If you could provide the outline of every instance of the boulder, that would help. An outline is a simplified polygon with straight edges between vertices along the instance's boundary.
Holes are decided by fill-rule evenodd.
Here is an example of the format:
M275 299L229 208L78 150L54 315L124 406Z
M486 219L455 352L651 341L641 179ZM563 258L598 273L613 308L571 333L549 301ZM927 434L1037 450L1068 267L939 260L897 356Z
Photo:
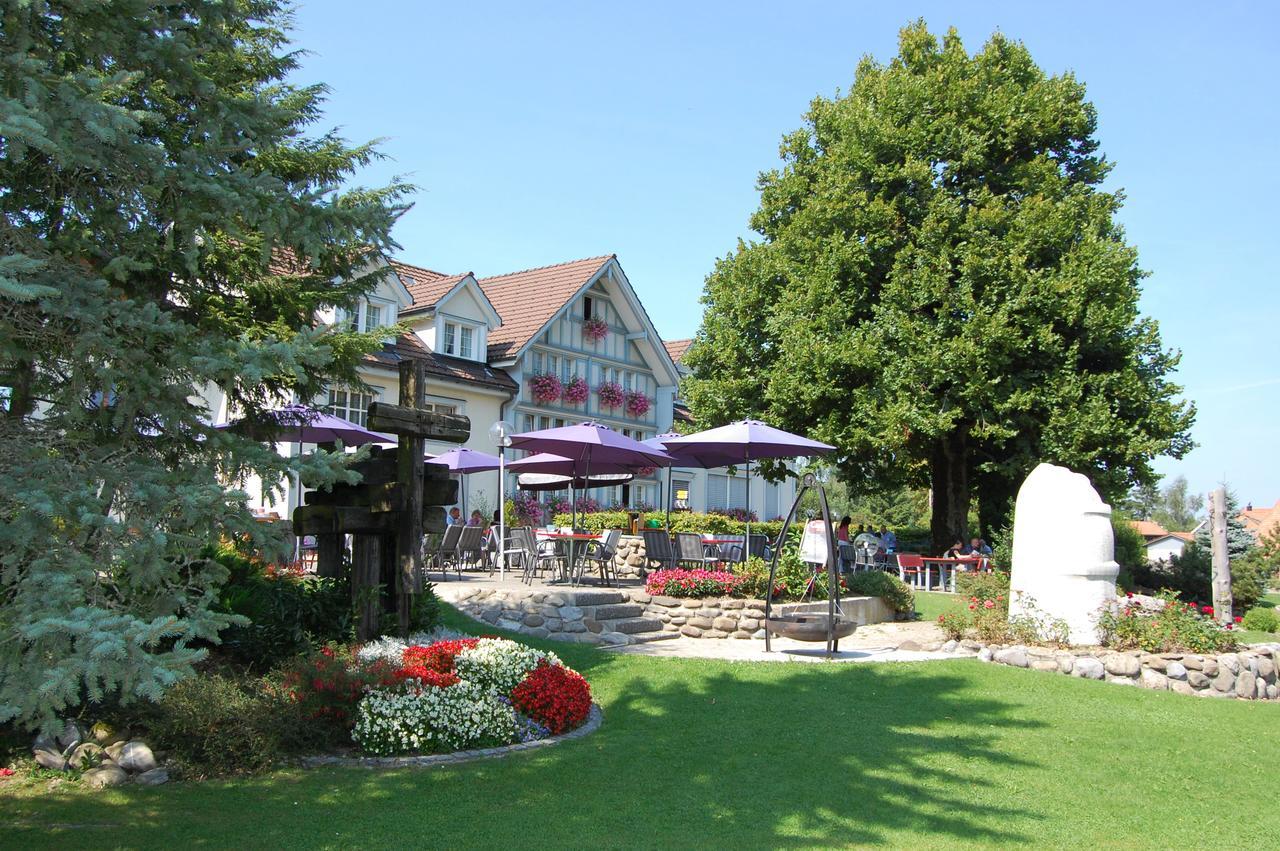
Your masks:
M1102 680L1105 674L1105 670L1102 662L1095 658L1088 656L1082 656L1075 659L1073 666L1072 675L1078 677L1096 680Z
M524 625L530 627L540 627L544 625L546 620L543 616L536 614L530 614L525 616L524 621Z
M34 760L41 766L45 768L57 771L62 771L67 770L68 766L67 759L58 751L45 748L36 748L33 751Z
M575 606L563 606L558 609L559 616L564 620L569 621L575 621L582 620L584 616L582 608Z
M90 735L92 739L100 745L104 746L118 741L122 741L126 739L124 735L109 724L99 721L92 726L90 730Z
M942 652L949 653L953 653L958 646L958 642L954 639L950 639L943 644L941 648Z
M1104 657L1102 661L1105 671L1113 676L1128 677L1134 677L1138 675L1141 666L1139 660L1132 656L1125 654L1112 653Z
M98 767L85 772L82 778L90 787L99 789L124 784L128 779L128 775L121 767L113 763L108 762Z
M1219 671L1219 665L1216 659L1212 658L1205 658L1202 662L1201 669L1206 676L1215 677Z
M1257 679L1251 671L1245 670L1241 670L1236 678L1235 685L1235 693L1237 697L1244 699L1254 699L1256 695L1256 685Z
M65 754L85 739L85 732L77 722L73 720L67 721L61 733L56 736L57 745Z
M1244 669L1240 657L1234 653L1227 653L1219 656L1217 660L1219 666L1224 667L1233 674L1238 674Z
M1188 682L1177 680L1169 680L1170 690L1176 693L1186 695L1194 695L1196 692Z
M689 619L688 624L702 630L710 630L714 628L713 620L709 618L699 617L694 617Z
M993 655L994 661L1015 667L1026 668L1029 664L1027 653L1023 649L1014 647L998 650Z
M989 648L983 647L978 652L977 658L981 661L986 662L991 662L993 658L992 652Z
M152 770L157 767L157 762L151 750L144 742L133 740L124 744L119 755L114 761L123 769L131 773L140 773Z
M680 632L683 635L693 638L700 638L704 630L692 625L687 624L681 627Z
M1236 684L1236 676L1224 667L1220 669L1217 675L1213 678L1212 685L1214 690L1223 693L1234 693Z
M1264 657L1257 658L1257 670L1255 674L1266 682L1271 683L1276 682L1277 675L1277 671L1275 663L1272 658Z
M1058 662L1054 660L1037 659L1030 662L1030 668L1034 670L1050 672L1059 672Z
M1187 673L1187 682L1195 689L1203 689L1209 686L1211 682L1210 678L1200 671L1192 670Z
M1181 661L1184 667L1190 670L1202 670L1203 666L1203 661L1202 657L1195 655L1185 655Z
M140 774L135 777L135 782L144 785L159 785L168 782L169 778L168 770L164 768L157 768Z
M73 768L80 769L90 767L99 763L107 758L105 750L98 744L91 742L84 742L74 748L67 760L68 765Z
M1150 668L1143 668L1140 674L1139 681L1141 687L1153 690L1168 690L1169 686L1169 678L1163 673L1157 670Z
M1187 669L1181 662L1175 661L1168 662L1165 672L1166 676L1172 680L1186 680L1188 673Z
M1061 673L1068 674L1072 673L1075 660L1075 656L1071 653L1057 653L1055 657L1058 669Z
M724 616L713 619L713 628L729 633L735 631L738 627L738 620L735 618Z

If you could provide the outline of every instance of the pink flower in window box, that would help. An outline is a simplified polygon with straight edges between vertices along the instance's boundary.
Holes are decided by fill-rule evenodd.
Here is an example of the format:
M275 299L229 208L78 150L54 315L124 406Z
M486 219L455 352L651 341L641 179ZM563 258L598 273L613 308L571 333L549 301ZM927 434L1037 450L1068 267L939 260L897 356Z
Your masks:
M564 388L563 399L566 403L577 405L584 403L588 399L590 392L589 387L585 379L580 376L573 376Z
M627 413L635 418L643 417L650 410L650 401L645 394L634 392L630 392L626 394L625 405Z
M584 321L583 326L583 334L586 339L593 342L601 340L607 336L609 329L608 325L604 320L597 318L592 318Z
M622 386L616 382L606 381L598 386L596 390L601 406L612 408L616 408L623 405L625 400L624 392Z
M533 376L529 382L534 400L539 403L547 403L559 400L563 393L564 389L559 377L553 374L541 373Z

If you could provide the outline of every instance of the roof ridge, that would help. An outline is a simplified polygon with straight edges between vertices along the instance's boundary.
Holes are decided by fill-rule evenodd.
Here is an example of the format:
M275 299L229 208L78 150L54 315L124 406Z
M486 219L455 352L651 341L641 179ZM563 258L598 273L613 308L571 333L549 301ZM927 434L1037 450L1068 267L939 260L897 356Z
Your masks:
M592 261L604 261L616 258L616 254L605 255L583 258L510 272L478 279L479 282L484 283L497 281L498 279L512 277L529 273Z

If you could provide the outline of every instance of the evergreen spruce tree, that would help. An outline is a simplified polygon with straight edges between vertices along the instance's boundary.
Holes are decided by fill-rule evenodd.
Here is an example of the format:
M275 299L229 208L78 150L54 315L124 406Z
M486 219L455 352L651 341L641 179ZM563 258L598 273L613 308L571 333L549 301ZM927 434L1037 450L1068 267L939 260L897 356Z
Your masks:
M195 663L228 619L210 611L225 573L199 554L209 543L232 537L268 551L281 543L244 509L243 496L223 486L253 472L278 482L293 468L269 446L211 428L201 391L221 387L239 411L252 417L292 396L313 399L329 381L350 381L371 339L315 323L317 310L349 304L370 285L369 254L392 247L390 233L408 187L345 188L349 179L377 150L307 129L320 118L324 88L287 82L298 61L287 45L288 10L274 0L188 0L159 4L138 0L29 0L5 3L0 18L0 384L7 388L0 420L0 720L48 727L57 715L88 700L156 698ZM321 454L305 470L317 482L344 475L338 457Z

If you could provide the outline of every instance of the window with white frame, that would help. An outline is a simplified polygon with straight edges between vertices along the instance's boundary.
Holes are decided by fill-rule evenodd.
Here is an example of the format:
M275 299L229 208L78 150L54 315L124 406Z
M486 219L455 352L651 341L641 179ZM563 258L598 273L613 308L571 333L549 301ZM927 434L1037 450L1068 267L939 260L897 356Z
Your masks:
M366 302L364 312L364 331L369 331L383 326L383 310L381 306L372 302Z
M432 402L428 401L422 407L423 410L443 414L458 414L458 405L449 403L437 402Z
M366 333L388 325L392 317L390 306L384 303L367 299L362 299L349 311L340 311L339 316L339 324L343 325L353 331Z
M747 478L738 476L729 478L728 508L733 509L745 509L747 502Z
M708 474L707 479L707 496L706 507L708 511L715 510L724 510L728 508L728 476L720 474Z
M375 395L342 389L331 388L328 393L328 403L325 409L332 414L362 426L366 426L368 406L377 399Z
M443 325L443 353L455 357L471 360L480 360L478 350L478 339L479 335L475 326L446 320Z

